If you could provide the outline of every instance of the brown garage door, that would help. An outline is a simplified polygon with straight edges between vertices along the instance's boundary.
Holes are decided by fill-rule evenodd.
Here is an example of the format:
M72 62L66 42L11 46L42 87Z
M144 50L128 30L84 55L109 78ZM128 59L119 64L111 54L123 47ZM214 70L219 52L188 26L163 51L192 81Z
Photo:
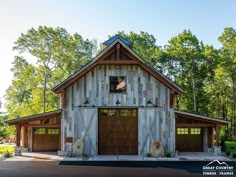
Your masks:
M98 135L98 139L99 143L98 144L98 148L99 154L137 154L138 152L138 120L137 109L100 109L99 112L99 120Z
M202 129L200 128L177 128L176 131L176 150L180 151L191 152L198 152L203 151L203 142Z
M33 128L33 151L55 151L60 149L60 132L59 128Z

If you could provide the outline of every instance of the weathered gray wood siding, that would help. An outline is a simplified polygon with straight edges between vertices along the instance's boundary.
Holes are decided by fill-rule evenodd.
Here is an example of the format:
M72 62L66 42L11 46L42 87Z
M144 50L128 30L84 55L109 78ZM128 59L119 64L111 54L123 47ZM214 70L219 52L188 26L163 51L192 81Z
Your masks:
M72 104L76 106L81 105L88 99L90 105L101 106L115 106L118 98L122 106L143 106L147 105L147 101L150 99L153 103L158 105L162 107L166 107L168 103L167 95L169 91L163 84L158 81L145 71L138 66L132 65L126 65L120 66L120 69L116 69L115 65L99 65L67 89L67 107L71 107ZM127 94L119 93L109 93L109 76L127 76Z
M138 126L139 130L139 154L145 155L149 152L151 143L155 140L160 141L162 144L166 152L174 152L175 148L175 119L173 115L173 110L166 111L166 110L162 108L146 107L144 108L139 108Z
M174 138L175 129L174 126L175 123L173 110L169 108L169 89L159 81L157 80L144 70L138 66L134 65L121 65L118 70L115 65L98 65L75 83L66 89L66 108L63 109L62 120L62 128L61 132L62 138L62 150L66 151L71 150L71 143L65 143L65 137L73 137L73 143L82 136L82 132L85 132L85 127L80 127L81 123L80 120L82 116L87 122L91 115L89 106L97 110L97 107L104 107L117 106L115 101L119 100L121 104L118 106L127 107L139 107L139 113L138 117L139 121L139 153L143 154L149 151L150 144L152 140L160 140L164 145L165 150L173 152L175 143ZM109 76L127 76L127 93L109 93ZM90 149L96 147L93 143L97 143L97 125L98 119L97 112L91 127L90 140L85 139L85 147L90 147L89 154L94 154L96 150ZM155 123L151 133L153 138L149 135L147 135L149 131L146 126L146 120L149 127L154 120ZM154 105L158 105L158 107L151 107L146 103L150 99ZM89 103L86 111L84 103L87 98ZM144 143L145 147L141 150ZM90 146L91 142L94 145ZM144 139L147 136L147 140ZM146 143L143 141L149 141Z

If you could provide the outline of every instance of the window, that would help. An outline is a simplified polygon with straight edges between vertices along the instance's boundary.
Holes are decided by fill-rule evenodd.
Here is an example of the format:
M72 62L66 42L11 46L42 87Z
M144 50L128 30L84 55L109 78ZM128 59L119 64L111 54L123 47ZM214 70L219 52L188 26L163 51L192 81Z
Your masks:
M188 134L188 128L177 128L177 134Z
M113 118L118 117L135 117L136 119L138 112L137 114L137 109L99 109L99 116L104 117L115 117Z
M45 134L46 133L45 128L36 128L34 132L34 134Z
M100 116L107 116L112 117L113 116L117 116L117 110L115 109L101 109L100 112Z
M53 129L48 129L48 134L59 134L59 129L57 128L51 128Z
M197 135L201 134L201 128L191 128L191 129L190 133L193 134Z
M126 78L125 76L110 76L110 93L126 93L126 87L127 83Z
M132 117L136 117L136 114L137 110L135 109L121 109L120 112L120 116L124 117L127 116Z

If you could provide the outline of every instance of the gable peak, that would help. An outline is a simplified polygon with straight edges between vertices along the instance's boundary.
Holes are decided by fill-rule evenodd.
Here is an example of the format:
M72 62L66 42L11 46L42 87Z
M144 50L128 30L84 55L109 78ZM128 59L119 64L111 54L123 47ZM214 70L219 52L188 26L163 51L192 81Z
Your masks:
M116 34L116 35L107 40L108 41L103 42L103 45L107 46L106 47L110 45L115 41L118 39L121 41L130 48L132 48L133 44L132 42L118 34Z

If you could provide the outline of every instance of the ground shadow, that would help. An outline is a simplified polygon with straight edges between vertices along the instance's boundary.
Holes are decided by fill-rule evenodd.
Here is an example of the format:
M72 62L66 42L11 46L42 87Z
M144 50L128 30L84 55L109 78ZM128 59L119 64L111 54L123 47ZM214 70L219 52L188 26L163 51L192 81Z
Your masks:
M202 173L203 166L207 165L210 161L62 161L58 164L61 165L70 165L87 166L91 166L120 167L124 167L143 168L170 168L174 169L185 170L191 173ZM228 161L227 164L235 167L233 168L236 169L236 162L230 161Z

